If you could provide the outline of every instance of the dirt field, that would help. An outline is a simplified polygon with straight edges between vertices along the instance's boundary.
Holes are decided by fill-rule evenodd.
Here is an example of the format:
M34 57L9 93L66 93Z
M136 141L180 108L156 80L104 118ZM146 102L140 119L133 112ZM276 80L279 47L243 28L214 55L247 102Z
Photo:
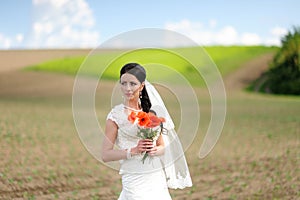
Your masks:
M88 153L80 141L73 123L71 97L74 78L70 76L40 72L30 72L20 70L25 66L58 57L77 55L86 55L88 50L57 50L53 51L0 51L0 156L0 199L116 199L121 189L120 177L117 172L101 164ZM300 99L295 97L276 97L242 92L241 89L266 68L271 55L266 55L245 64L240 70L224 78L228 96L228 107L226 123L220 139L214 150L207 158L200 160L197 156L203 135L209 121L209 97L203 97L202 113L203 117L198 136L186 153L194 186L183 190L170 190L174 200L208 199L300 199L299 147L300 127ZM106 89L110 92L114 84L107 81ZM200 88L197 92L203 94Z

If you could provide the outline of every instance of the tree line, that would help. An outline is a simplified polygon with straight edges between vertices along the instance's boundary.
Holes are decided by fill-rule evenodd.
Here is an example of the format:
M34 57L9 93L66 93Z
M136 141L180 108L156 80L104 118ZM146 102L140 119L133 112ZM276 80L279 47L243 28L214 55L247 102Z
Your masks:
M268 71L263 74L259 79L254 82L253 88L262 92L277 94L300 95L300 27L293 27L293 29L288 32L281 40L281 47L275 55L271 63Z

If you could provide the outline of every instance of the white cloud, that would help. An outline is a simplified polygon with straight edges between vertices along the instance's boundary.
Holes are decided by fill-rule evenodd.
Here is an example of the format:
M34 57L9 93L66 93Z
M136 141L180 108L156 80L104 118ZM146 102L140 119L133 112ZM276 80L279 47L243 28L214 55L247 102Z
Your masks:
M11 39L8 37L0 33L0 46L5 49L7 49L11 47Z
M190 21L190 20L185 19L177 22L169 22L165 24L165 28L185 35L196 42L201 45L275 45L280 46L280 38L287 33L286 29L280 27L276 27L271 30L269 36L265 38L262 37L256 33L250 32L240 32L234 27L229 25L224 27L218 28L216 20L211 20L208 22L208 26L204 26L203 23Z
M234 27L230 26L228 26L216 32L212 32L212 35L214 35L215 40L214 42L218 44L227 45L231 45L235 44L238 40L238 34Z
M23 42L24 38L23 34L19 34L21 33L14 35L16 36L7 36L3 34L0 33L0 48L3 49L8 49L17 47L17 46Z
M272 34L266 39L266 43L267 45L271 45L280 46L281 44L281 38L288 33L288 30L284 28L280 27L276 26L278 27L275 27L270 30L270 34Z
M196 42L202 45L210 45L214 44L223 45L231 45L240 42L238 34L234 27L230 26L227 26L220 29L216 29L217 24L217 20L210 20L207 27L202 24L203 23L197 22L193 22L185 19L178 22L170 22L165 24L165 28L169 30L172 30L181 33L185 35Z
M52 33L52 32L54 28L51 22L47 22L43 23L39 22L35 22L34 24L33 22L33 30L35 34L39 36L40 35L44 34L48 34Z
M17 42L19 43L23 42L24 37L22 33L21 35L20 33L15 36L17 37L15 37Z
M287 34L288 31L284 28L280 27L274 27L274 28L270 30L272 31L270 31L272 35L281 37L282 36L286 34Z
M170 30L180 33L201 44L207 44L209 40L210 42L211 40L211 33L199 22L193 22L186 19L185 19L178 22L170 22L166 23L164 28ZM171 39L170 42L172 41Z
M52 5L50 6L60 7L64 6L68 1L69 0L33 0L32 2L34 6L39 5L45 4L46 3Z
M90 47L94 47L98 45L100 37L99 31L94 30L95 21L91 10L88 4L83 0L32 0L33 10L33 20L31 34L27 41L26 47L35 48L57 48Z
M254 33L245 33L241 35L241 43L247 45L255 45L262 44L261 38L259 37L260 36Z
M167 29L175 30L184 31L184 30L190 32L197 29L201 29L202 28L202 24L198 22L192 22L186 19L184 19L180 21L175 23L167 23L165 26L166 30Z

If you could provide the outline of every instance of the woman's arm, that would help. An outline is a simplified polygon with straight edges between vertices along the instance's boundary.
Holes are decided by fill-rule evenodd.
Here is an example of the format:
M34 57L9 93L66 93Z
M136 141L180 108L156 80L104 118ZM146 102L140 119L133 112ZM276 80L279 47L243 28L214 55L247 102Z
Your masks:
M106 123L105 136L103 140L102 151L102 159L104 162L115 161L125 159L127 159L127 149L121 150L114 149L115 139L116 141L118 131L118 127L114 121L108 119ZM153 144L151 140L139 140L138 145L130 149L130 154L133 155L139 154L143 152L148 150L149 148L153 147Z
M114 149L114 147L115 141L117 137L118 127L114 121L108 119L106 122L105 135L104 140L103 138L102 153L102 159L104 162L115 161L125 159L127 158L127 155L126 150L120 150Z

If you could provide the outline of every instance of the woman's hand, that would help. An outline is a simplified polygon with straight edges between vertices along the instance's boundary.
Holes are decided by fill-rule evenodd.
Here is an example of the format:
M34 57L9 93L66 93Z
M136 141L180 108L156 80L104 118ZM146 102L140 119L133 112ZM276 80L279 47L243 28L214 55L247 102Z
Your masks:
M139 140L137 146L133 148L132 149L132 153L134 154L138 154L142 153L146 151L148 152L149 150L153 148L154 144L153 146L153 141L149 139L141 139L143 140Z
M160 135L156 142L156 146L155 144L149 151L147 151L149 156L159 156L164 154L164 143L162 135Z
M164 146L155 146L149 150L148 153L149 156L158 156L163 154L164 152Z

